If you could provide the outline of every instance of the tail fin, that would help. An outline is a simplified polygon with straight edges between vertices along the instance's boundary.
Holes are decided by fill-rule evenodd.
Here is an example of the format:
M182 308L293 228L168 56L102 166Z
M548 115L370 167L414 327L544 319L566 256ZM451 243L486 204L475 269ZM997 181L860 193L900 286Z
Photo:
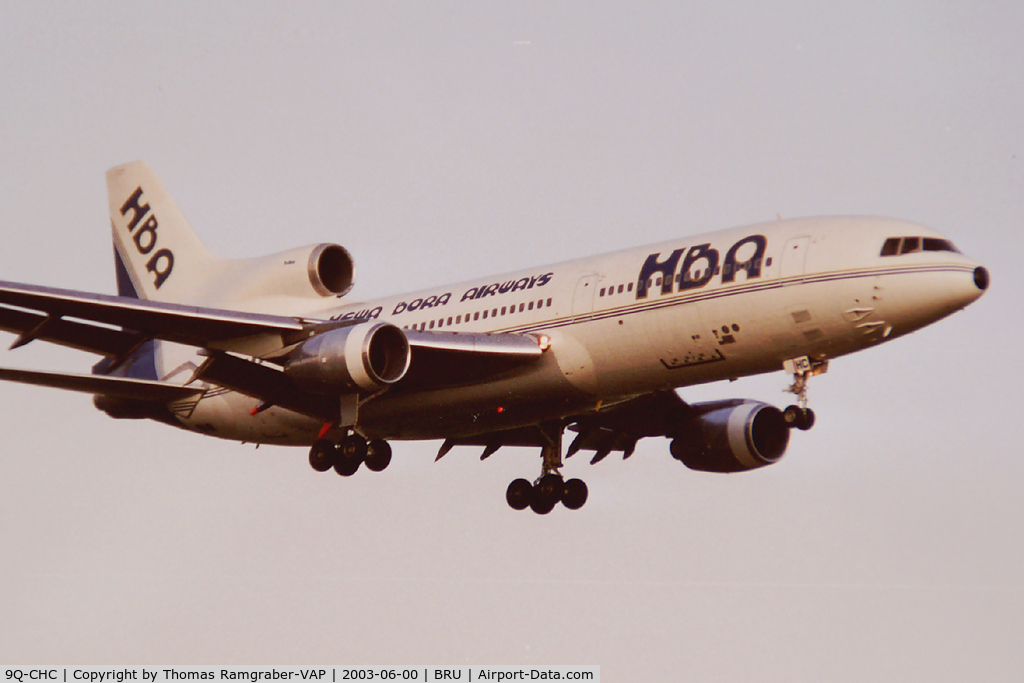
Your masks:
M215 270L212 266L220 261L204 247L175 203L146 162L137 161L112 168L106 172L119 295L177 303L193 303L208 276Z

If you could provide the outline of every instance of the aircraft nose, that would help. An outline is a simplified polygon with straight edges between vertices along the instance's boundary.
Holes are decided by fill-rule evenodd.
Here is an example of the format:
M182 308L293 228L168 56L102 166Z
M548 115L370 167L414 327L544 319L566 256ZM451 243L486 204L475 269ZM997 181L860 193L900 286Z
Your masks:
M978 290L984 292L989 287L990 278L988 270L982 266L977 266L974 271L974 283Z
M964 308L983 296L990 285L990 275L988 269L980 265L975 265L972 270L963 271L953 274L946 281L945 290L945 304L960 309Z

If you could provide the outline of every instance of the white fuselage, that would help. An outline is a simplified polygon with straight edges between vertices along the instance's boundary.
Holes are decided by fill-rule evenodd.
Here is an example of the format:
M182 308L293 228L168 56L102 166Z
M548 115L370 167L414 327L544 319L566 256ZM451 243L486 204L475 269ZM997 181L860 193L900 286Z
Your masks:
M881 218L814 218L780 221L722 231L418 292L313 311L265 311L345 320L380 319L411 331L540 333L550 338L550 347L539 362L484 383L409 392L396 387L367 400L361 406L357 430L376 438L436 438L476 434L566 417L644 393L779 370L785 360L806 356L816 360L831 359L910 332L966 306L983 292L975 280L976 263L954 251L936 250L881 256L887 237L942 237L921 225ZM178 407L176 412L184 427L227 438L263 443L311 444L321 426L314 420L276 407L252 416L253 398L215 388L194 406ZM183 384L200 361L192 348L161 343L157 355L159 378Z

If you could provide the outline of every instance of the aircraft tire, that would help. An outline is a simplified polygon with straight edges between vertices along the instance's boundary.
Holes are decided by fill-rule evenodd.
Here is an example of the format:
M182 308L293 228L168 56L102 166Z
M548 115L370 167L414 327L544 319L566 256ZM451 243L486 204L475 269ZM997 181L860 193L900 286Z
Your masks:
M564 485L561 477L554 473L550 473L543 476L533 489L533 493L530 502L530 506L533 511L538 514L548 514L561 499Z
M536 495L536 490L535 495L531 498L529 506L536 514L545 515L551 512L554 508L557 502L556 500L542 498Z
M325 472L333 467L335 462L336 450L334 444L325 439L320 439L314 443L310 449L309 456L309 462L312 468L318 472Z
M390 463L392 458L392 450L389 444L383 440L373 440L369 442L365 463L368 469L375 472L383 471Z
M341 476L349 477L355 474L362 462L363 461L346 456L339 450L339 452L334 467L335 472Z
M783 413L784 421L792 428L796 428L805 431L812 428L815 422L815 415L812 409L805 409L795 405L789 405Z
M576 510L582 507L585 503L588 497L588 489L584 481L574 478L565 482L561 498L562 504L567 508L571 510Z
M357 434L350 434L343 439L339 447L342 459L350 459L359 462L364 461L367 455L368 449L367 441L362 437Z
M511 482L508 487L506 493L506 501L511 508L517 510L523 510L530 506L530 502L533 496L533 486L528 480L520 478Z
M797 427L802 411L800 407L796 405L789 405L783 410L783 415L785 423L792 428Z

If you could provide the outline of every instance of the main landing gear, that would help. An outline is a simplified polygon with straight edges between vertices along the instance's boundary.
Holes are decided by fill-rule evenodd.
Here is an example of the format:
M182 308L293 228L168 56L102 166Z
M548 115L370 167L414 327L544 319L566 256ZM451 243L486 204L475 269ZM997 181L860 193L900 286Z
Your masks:
M312 446L309 453L309 461L312 468L321 473L333 468L339 475L347 477L353 475L363 463L370 471L380 472L389 465L392 455L391 447L386 441L378 440L368 441L356 433L349 433L337 445L328 439L319 439Z
M827 372L828 360L815 361L805 356L785 361L782 365L786 371L793 375L794 379L793 384L785 390L798 396L798 405L790 405L783 412L784 421L791 427L805 431L811 429L815 422L815 415L813 410L808 407L808 381L811 376Z
M532 483L522 478L512 481L506 490L506 501L514 510L523 510L528 507L538 514L548 514L560 502L567 508L573 510L581 508L586 502L588 495L588 488L582 480L576 478L565 481L558 470L562 465L561 450L562 425L546 425L541 428L546 442L542 449L542 475Z

